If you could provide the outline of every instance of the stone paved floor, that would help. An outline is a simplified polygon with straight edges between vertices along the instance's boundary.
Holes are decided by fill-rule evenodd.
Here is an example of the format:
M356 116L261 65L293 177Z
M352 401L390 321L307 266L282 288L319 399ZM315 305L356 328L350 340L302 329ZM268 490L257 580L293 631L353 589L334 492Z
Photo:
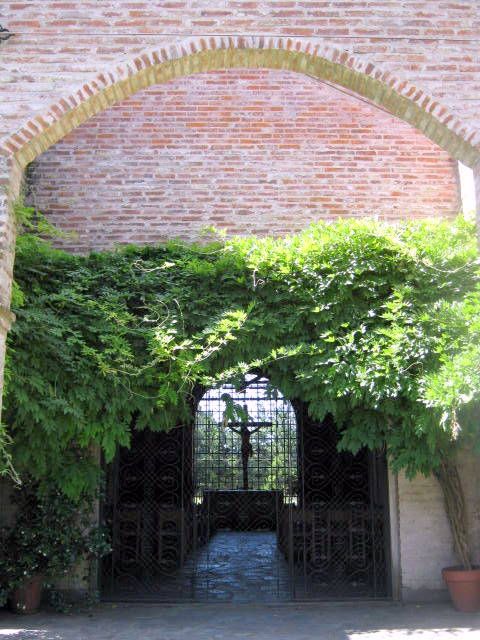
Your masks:
M182 568L159 569L150 576L136 576L131 573L120 575L110 591L104 590L105 599L126 601L177 602L191 601L202 602L267 603L335 599L348 596L352 598L365 598L372 594L372 586L356 577L356 581L348 582L341 576L337 584L326 584L319 580L305 580L302 563L292 575L287 562L277 543L276 531L219 531L195 553L190 553Z
M277 546L276 533L268 531L252 531L240 532L222 531L216 533L207 544L200 548L196 555L190 554L183 568L148 579L140 578L133 580L128 576L124 587L120 584L107 597L113 600L133 600L178 602L183 600L231 602L241 602L268 603L291 600L291 584L288 565L283 555Z
M264 605L220 604L190 605L102 605L88 613L69 615L40 613L27 618L0 611L0 640L7 640L454 640L480 640L480 615L457 614L449 605L402 606L382 603L366 604L331 604L270 606Z
M277 547L275 532L266 532L249 531L245 532L218 532L200 552L195 565L196 574L195 600L215 600L235 602L265 602L290 599L289 572L287 563Z

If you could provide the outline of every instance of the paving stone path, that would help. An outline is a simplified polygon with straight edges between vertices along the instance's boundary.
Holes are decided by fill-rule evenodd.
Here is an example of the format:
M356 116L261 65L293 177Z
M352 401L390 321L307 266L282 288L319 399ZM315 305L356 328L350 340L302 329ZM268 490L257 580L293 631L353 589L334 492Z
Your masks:
M361 604L269 605L233 604L163 605L102 605L88 613L71 615L49 614L44 613L23 617L0 611L0 640L255 640L480 640L480 615L457 614L448 604L415 606L404 606L383 603Z

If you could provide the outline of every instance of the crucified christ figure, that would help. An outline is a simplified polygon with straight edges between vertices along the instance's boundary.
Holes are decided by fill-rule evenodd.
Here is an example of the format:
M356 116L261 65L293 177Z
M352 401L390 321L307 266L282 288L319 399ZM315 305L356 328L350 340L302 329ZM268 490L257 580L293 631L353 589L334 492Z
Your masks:
M263 426L272 426L272 422L252 422L243 421L241 422L228 423L225 425L241 437L241 450L243 474L243 490L249 490L248 464L250 457L252 457L254 452L250 440L252 435L259 431ZM244 414L248 417L247 405L243 405ZM248 428L250 427L255 427L252 429Z

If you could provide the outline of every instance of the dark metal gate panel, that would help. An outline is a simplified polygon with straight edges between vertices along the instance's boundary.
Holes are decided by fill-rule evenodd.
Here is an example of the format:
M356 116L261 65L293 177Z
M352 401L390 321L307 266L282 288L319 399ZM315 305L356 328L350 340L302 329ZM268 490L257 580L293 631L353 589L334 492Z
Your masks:
M296 598L303 599L383 598L389 596L388 571L388 494L385 456L363 449L356 455L337 451L339 435L332 419L328 418L320 425L307 417L304 406L300 430L299 465L301 484L299 505L291 511L291 533Z
M113 552L102 562L102 593L105 598L133 600L179 600L192 598L193 575L184 562L194 546L194 518L192 501L191 464L191 439L187 429L179 428L166 433L158 433L147 430L134 433L131 448L121 450L107 475L107 498L104 505L104 520L111 531Z
M306 405L297 402L294 407L264 379L250 376L240 391L229 385L207 392L198 404L195 426L172 429L169 433L134 432L131 449L122 449L108 471L107 495L103 515L112 532L113 552L102 564L102 593L104 598L143 601L226 600L255 602L377 597L389 596L388 517L388 496L385 457L363 450L355 456L337 451L338 434L331 419L319 425L309 419Z

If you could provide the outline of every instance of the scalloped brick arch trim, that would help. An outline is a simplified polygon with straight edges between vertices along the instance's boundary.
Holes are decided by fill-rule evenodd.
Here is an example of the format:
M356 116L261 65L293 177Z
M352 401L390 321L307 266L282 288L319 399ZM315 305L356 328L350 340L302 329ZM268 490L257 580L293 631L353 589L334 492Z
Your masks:
M145 88L176 78L213 70L223 70L233 68L256 68L283 69L304 74L310 77L330 81L372 101L397 117L411 124L455 158L472 167L480 160L480 132L467 128L444 107L415 86L345 52L304 39L278 38L257 36L247 37L220 37L190 39L168 47L146 52L133 60L102 73L68 97L51 106L47 114L31 119L17 132L2 142L0 148L24 167L39 155L89 118Z

